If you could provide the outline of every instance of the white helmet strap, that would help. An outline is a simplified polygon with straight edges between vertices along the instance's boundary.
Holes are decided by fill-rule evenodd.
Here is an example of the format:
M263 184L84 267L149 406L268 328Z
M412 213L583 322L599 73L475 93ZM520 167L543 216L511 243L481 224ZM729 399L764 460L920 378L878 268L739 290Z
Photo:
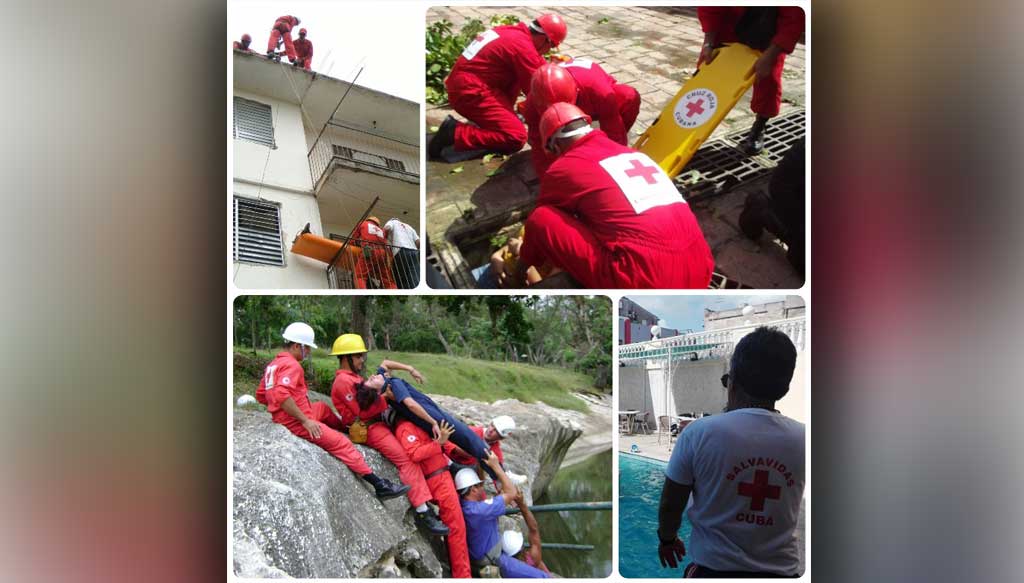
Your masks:
M591 132L593 128L588 124L573 130L566 131L564 127L553 134L552 138L567 138L581 135L585 135Z

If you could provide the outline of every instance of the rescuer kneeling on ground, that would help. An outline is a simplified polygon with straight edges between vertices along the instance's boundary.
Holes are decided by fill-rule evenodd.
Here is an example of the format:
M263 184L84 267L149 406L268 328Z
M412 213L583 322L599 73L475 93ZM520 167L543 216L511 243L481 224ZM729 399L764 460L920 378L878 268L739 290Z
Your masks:
M518 491L509 478L501 468L496 456L490 454L483 463L495 473L501 485L501 493L489 498L480 478L474 470L467 468L460 470L455 478L455 484L461 498L462 509L467 528L470 560L475 574L483 574L497 566L503 578L549 578L548 574L538 568L530 566L504 552L498 526L498 519L505 514L505 506L515 501Z
M590 128L591 118L574 105L557 102L547 110L541 120L541 135L545 147L556 158L542 178L536 207L527 220L514 285L524 285L527 267L551 265L565 270L586 288L706 288L710 282L714 261L696 218L669 177L646 155L611 140L601 131Z
M665 471L666 476L659 508L659 555L662 565L675 568L687 551L677 534L688 499L693 495L693 503L688 513L692 528L688 549L693 562L684 573L687 578L796 577L800 575L800 549L795 534L805 482L805 426L775 410L775 403L788 392L796 361L796 350L790 338L778 330L761 326L738 341L730 362L730 372L721 378L728 393L727 412L693 421L681 432Z

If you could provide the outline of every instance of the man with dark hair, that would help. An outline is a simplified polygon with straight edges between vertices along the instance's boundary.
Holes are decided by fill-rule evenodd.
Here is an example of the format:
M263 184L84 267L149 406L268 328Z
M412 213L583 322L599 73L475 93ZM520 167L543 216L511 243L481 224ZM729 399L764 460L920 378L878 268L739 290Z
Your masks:
M400 496L410 489L407 485L400 486L374 474L361 454L341 431L341 421L325 402L310 403L301 361L309 357L311 350L316 348L313 329L307 323L295 322L286 327L282 335L285 340L284 349L267 366L255 396L257 401L267 406L274 422L283 425L295 435L317 445L341 461L351 470L373 486L377 497L383 500Z
M675 568L687 551L677 534L688 499L693 495L693 503L688 515L693 528L689 543L693 563L685 569L687 578L799 577L799 544L794 535L805 483L805 425L782 415L773 407L788 392L797 357L794 345L786 335L776 329L760 327L738 341L730 362L730 371L721 378L728 392L727 412L691 422L679 436L668 465L659 510L659 555L662 565Z

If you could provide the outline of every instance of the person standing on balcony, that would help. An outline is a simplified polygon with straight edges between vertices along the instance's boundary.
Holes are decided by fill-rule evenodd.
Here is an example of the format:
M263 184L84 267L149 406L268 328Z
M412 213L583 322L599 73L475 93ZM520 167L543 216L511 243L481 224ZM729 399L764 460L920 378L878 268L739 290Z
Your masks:
M445 83L451 106L472 123L463 123L448 115L427 147L430 158L439 158L447 147L453 147L455 152L491 151L505 153L515 153L524 147L528 133L514 111L515 101L519 94L529 94L531 75L541 66L545 64L544 55L563 41L567 33L565 21L558 14L546 13L529 23L498 26L481 33L469 44L455 63Z
M419 252L420 240L414 228L396 218L392 218L383 226L394 257L393 270L393 275L400 289L411 289L417 287L420 279L419 270Z
M293 62L294 66L310 70L313 56L313 44L306 38L307 34L307 29L303 28L299 30L299 38L293 42L298 60Z
M409 486L400 486L374 474L361 454L341 431L341 419L323 402L310 403L301 361L309 357L312 349L316 348L313 329L307 323L297 322L289 325L282 334L285 341L284 348L267 366L255 396L257 401L267 406L274 422L282 425L295 435L320 447L341 461L352 471L373 486L377 497L382 500L400 496L409 490Z
M357 289L367 289L372 286L371 279L379 283L380 287L386 289L397 289L391 270L392 257L387 247L388 242L379 218L372 215L360 224L357 233L357 242L361 247L361 252L356 264L354 276Z
M553 104L542 116L540 127L543 145L555 159L542 178L536 206L526 221L513 287L521 286L526 280L526 271L531 265L542 271L552 266L562 269L587 288L706 288L711 278L714 260L696 218L669 177L647 155L611 140L603 131L590 128L591 118L576 106L565 102Z
M254 52L249 48L251 43L251 37L248 33L242 34L241 41L233 41L233 50L239 50L245 52Z
M277 57L276 51L279 45L283 42L286 54L290 62L295 63L297 59L295 49L291 35L292 28L299 25L302 20L295 16L287 15L278 18L273 25L268 43L267 53L267 57L273 59Z
M725 43L739 42L763 53L754 64L755 79L751 101L751 109L757 116L743 145L748 154L757 154L763 149L765 128L769 119L779 114L782 94L782 73L786 55L793 52L804 31L804 13L801 7L720 7L697 7L697 15L705 35L698 63L710 63L714 57L714 49Z
M411 460L386 423L383 422L382 413L389 407L382 397L362 407L356 399L356 387L363 379L359 373L365 364L367 352L362 337L356 334L342 334L333 343L331 354L338 357L338 367L331 391L331 398L341 417L341 422L353 439L377 450L397 467L402 482L410 488L408 495L409 501L415 512L415 522L435 536L449 535L449 530L438 518L426 503L431 499L431 494L419 465ZM417 379L423 380L417 369L396 362L384 361L382 365L390 369L407 370Z
M805 482L805 425L775 411L775 403L788 393L797 358L796 348L788 336L775 328L758 327L737 343L730 361L730 372L721 378L729 396L725 413L694 420L681 432L665 471L665 479L659 507L658 552L663 567L675 568L688 551L677 535L689 497L694 499L688 514L692 527L689 548L693 563L686 568L685 577L741 578L758 577L796 577L800 575L800 547L795 535Z

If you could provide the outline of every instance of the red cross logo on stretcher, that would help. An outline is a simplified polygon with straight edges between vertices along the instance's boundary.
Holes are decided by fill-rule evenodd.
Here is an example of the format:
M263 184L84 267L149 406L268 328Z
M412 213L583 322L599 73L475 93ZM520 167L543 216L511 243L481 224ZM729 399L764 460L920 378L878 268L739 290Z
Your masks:
M685 202L670 178L647 156L643 153L632 151L611 156L600 161L599 164L616 184L637 214L641 214L651 208Z
M765 506L765 500L770 499L777 500L781 498L781 487L769 484L769 472L766 470L756 470L753 482L740 482L738 485L738 495L751 498L750 507L750 511L763 511Z
M676 103L673 116L678 125L686 129L692 129L703 125L713 117L717 108L718 99L714 92L705 88L698 88L685 93Z

